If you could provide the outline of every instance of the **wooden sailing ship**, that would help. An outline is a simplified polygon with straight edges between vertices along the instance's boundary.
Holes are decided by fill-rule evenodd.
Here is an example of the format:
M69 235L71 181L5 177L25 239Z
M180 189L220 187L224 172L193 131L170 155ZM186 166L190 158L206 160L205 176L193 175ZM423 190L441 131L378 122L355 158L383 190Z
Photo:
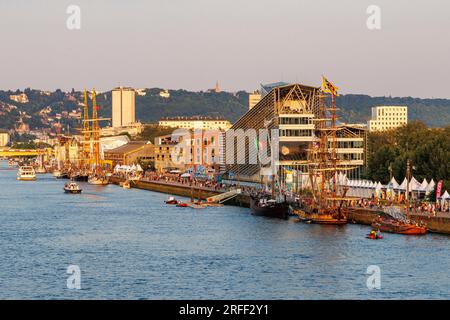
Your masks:
M322 79L322 92L320 96L320 118L315 119L318 139L309 146L308 153L308 174L310 182L311 194L306 195L300 195L301 203L298 207L293 208L292 212L298 216L301 221L312 223L334 225L342 225L347 223L347 202L354 198L346 198L347 187L338 185L338 172L344 171L352 169L347 167L341 166L337 154L336 122L337 118L336 113L335 98L338 88L331 84L324 76ZM324 92L331 94L331 107L327 109Z
M100 145L100 131L98 115L98 107L96 101L96 93L94 89L92 91L92 131L91 129L92 134L91 136L92 150L90 160L92 165L90 174L88 178L88 183L94 185L108 185L108 179L104 170L101 164Z
M410 235L422 235L427 233L427 228L424 224L413 221L410 216L409 186L410 176L410 163L408 159L407 162L406 176L407 184L405 194L405 220L398 217L394 217L392 213L389 212L389 210L395 208L392 206L385 208L385 213L387 213L387 218L378 217L373 221L372 226L374 230L379 230L383 232L395 233L399 234ZM398 215L401 216L402 214Z

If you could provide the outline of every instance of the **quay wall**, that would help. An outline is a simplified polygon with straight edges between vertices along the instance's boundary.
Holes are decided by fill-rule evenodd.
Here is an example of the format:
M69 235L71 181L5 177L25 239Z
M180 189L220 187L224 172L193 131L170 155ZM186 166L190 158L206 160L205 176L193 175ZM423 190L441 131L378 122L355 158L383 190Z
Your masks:
M131 182L131 187L146 190L168 194L177 196L190 197L192 193L192 189L190 186L182 185L177 185L172 183L168 183L159 181L147 181L144 180L140 181ZM233 205L248 207L250 204L249 197L245 195L239 195L234 198L230 200L225 202L226 204ZM197 198L199 190L201 190L201 195L203 199L213 196L221 194L221 191L213 191L207 188L201 188L196 187L194 190L194 197ZM109 182L118 185L126 180L114 176L110 178Z
M131 186L135 188L157 192L179 196L187 197L191 197L192 187L157 181L138 181L132 183ZM450 234L450 216L442 216L432 217L425 215L412 215L412 219L416 221L422 221L426 223L429 231L430 232L445 234ZM377 210L366 208L350 208L347 213L348 222L351 223L366 225L370 225L375 217L380 216L386 216L383 212ZM226 202L224 204L246 207L250 207L250 197L246 195L241 194ZM202 192L202 199L219 194L222 192L212 190L205 188L201 188ZM110 183L118 185L125 180L117 177L110 177ZM197 197L199 188L195 188L194 196Z
M430 216L422 214L411 214L411 219L417 222L420 221L424 222L427 226L429 232L445 234L450 234L450 216L434 216ZM348 211L347 216L349 222L352 223L367 225L371 225L373 219L380 215L385 218L386 214L380 211L366 208L353 208Z

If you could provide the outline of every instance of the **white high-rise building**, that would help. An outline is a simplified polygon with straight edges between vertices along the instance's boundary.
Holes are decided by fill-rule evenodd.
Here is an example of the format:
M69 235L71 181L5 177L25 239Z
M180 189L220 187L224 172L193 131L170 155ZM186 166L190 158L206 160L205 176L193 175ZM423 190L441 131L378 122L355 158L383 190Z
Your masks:
M369 131L381 131L393 129L407 124L407 106L377 106L372 108L372 117L368 123Z
M249 110L253 108L262 98L262 96L260 92L258 91L254 91L254 92L249 94Z
M135 122L135 91L133 88L125 87L119 87L112 90L112 127L116 128L119 127L124 127L133 125Z
M10 136L8 132L0 130L0 147L3 147L7 145L10 141Z

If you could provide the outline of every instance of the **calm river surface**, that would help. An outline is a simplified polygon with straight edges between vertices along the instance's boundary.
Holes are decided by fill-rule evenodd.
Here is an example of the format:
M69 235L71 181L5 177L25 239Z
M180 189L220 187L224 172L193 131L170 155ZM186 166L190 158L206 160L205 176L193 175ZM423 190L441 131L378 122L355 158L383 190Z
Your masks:
M0 161L0 298L6 299L339 299L450 298L450 237L432 234L421 237L411 237L389 234L379 241L364 239L369 230L367 226L349 225L342 227L310 225L295 222L293 218L288 221L283 221L251 216L249 209L229 206L199 210L164 205L167 195L134 189L126 190L113 185L99 187L82 184L83 195L64 195L62 188L66 180L56 180L50 175L40 175L35 183L16 181L16 170L7 170L6 161ZM381 270L381 290L369 290L366 285L368 265L378 265ZM67 289L68 265L79 265L81 272L81 290Z

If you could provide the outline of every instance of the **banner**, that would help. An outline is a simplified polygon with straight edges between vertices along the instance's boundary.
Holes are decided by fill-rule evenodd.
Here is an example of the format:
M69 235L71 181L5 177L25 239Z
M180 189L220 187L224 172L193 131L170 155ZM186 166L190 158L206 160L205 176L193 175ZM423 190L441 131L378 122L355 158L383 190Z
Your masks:
M437 184L436 191L436 200L441 197L442 190L442 186L443 182L441 179Z

